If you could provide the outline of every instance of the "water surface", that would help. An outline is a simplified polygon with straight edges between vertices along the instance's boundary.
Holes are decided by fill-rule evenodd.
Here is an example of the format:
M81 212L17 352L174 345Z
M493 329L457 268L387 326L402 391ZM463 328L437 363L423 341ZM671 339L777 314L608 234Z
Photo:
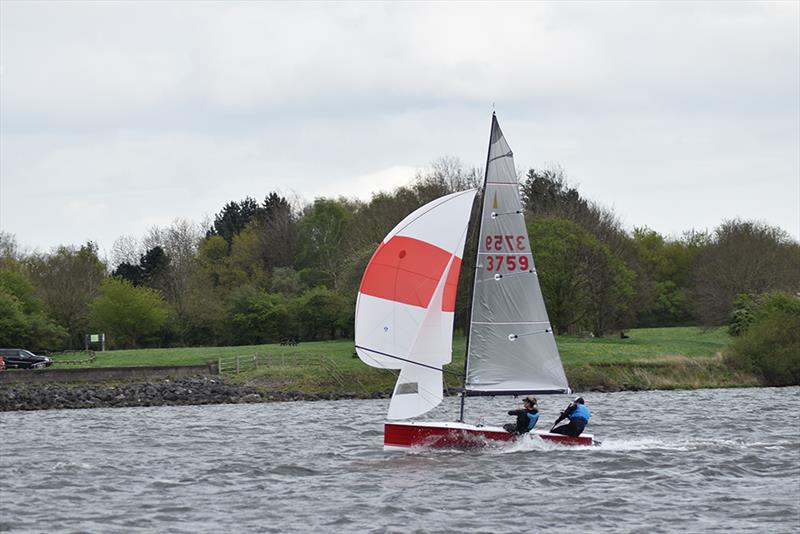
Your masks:
M0 531L23 532L448 532L529 532L560 528L573 532L797 532L800 524L800 388L778 388L584 394L593 416L587 431L603 442L601 446L576 448L530 440L481 451L382 451L382 426L387 400L73 410L0 413ZM468 419L489 424L511 422L504 412L520 402L510 398L468 399ZM540 398L541 427L552 421L570 399L564 395ZM426 419L451 421L457 413L457 399L450 398Z

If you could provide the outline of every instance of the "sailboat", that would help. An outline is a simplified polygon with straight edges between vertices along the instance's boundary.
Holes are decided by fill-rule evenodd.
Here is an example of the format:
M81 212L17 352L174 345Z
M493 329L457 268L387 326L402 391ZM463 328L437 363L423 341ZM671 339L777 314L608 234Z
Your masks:
M493 113L481 208L461 406L458 420L446 422L406 421L429 411L442 402L444 389L443 366L452 361L452 343L456 290L476 189L457 192L435 199L406 216L382 241L366 267L359 290L355 315L355 344L358 357L372 367L400 370L384 426L384 449L418 447L467 448L516 439L515 435L499 427L465 423L465 398L484 395L566 394L570 391L547 314L534 263L520 199L513 154ZM592 445L594 436L588 434L572 437L535 429L529 433L548 441L574 445Z

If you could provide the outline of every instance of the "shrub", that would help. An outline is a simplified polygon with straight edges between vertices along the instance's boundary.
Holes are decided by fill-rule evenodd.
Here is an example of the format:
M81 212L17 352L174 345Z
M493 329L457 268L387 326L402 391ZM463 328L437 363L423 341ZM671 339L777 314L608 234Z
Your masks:
M274 343L285 337L292 337L292 332L286 296L279 294L269 294L249 286L243 286L233 291L229 298L228 307L228 315L231 341L236 344L251 344Z
M51 350L63 347L68 335L65 329L51 320L45 313L43 304L34 295L33 288L29 280L21 274L14 272L0 270L0 346L14 347L18 346L34 350Z
M728 332L731 336L739 336L747 330L754 319L753 312L757 302L747 294L739 294L735 300L729 321Z
M757 305L752 308L752 318L748 326L734 342L730 348L726 359L730 365L761 375L766 385L775 386L800 385L800 298L784 293L771 293L762 296Z
M353 305L338 293L323 286L319 286L305 292L292 302L293 315L299 327L301 340L326 340L351 335L352 331L352 326Z
M158 291L143 286L138 287L126 280L119 278L107 278L102 283L100 289L101 294L91 303L89 316L90 324L97 331L107 333L110 343L113 348L136 348L158 342L158 334L173 312Z

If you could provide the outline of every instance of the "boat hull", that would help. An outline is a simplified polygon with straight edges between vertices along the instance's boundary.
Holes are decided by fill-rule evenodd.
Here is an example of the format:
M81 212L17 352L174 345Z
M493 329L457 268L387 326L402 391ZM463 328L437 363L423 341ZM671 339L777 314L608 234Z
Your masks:
M406 449L412 447L445 448L466 449L479 448L502 442L509 442L514 440L516 436L499 427L479 426L455 422L387 422L384 426L384 449ZM593 435L585 434L575 437L535 430L530 433L546 441L561 444L586 446L594 444Z

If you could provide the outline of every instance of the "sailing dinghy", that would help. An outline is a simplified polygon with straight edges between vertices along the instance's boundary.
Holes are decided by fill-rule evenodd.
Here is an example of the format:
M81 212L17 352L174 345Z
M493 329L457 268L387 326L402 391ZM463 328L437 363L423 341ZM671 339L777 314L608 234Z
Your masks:
M467 351L460 415L458 422L403 421L423 414L440 404L443 398L443 366L452 361L452 340L456 290L473 202L478 191L474 189L450 194L426 204L407 216L384 238L366 268L360 285L355 315L355 344L358 357L370 366L400 370L384 426L384 447L388 449L421 446L440 448L470 448L517 438L502 428L464 423L465 400L466 396L493 395L564 394L570 392L541 293L521 205L513 155L493 114L484 182ZM551 442L575 445L591 445L594 439L589 433L574 437L534 430L529 433Z

